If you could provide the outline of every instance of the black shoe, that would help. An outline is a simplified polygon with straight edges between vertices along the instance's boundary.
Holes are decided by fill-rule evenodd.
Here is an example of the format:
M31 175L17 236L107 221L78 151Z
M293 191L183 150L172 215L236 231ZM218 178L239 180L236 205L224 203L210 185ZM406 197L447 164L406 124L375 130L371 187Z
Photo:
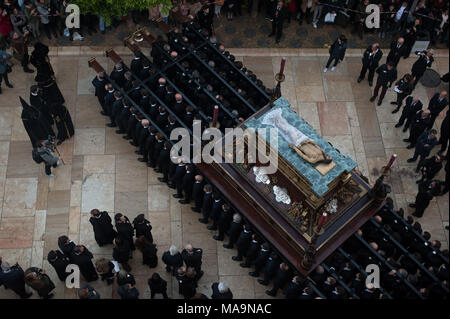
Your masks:
M391 105L397 105L397 102L395 101L390 102Z
M133 138L128 136L123 136L123 139L129 140Z
M245 264L246 263L242 263L239 265L243 268L249 268L251 267Z
M162 171L158 168L157 168L153 170L157 173L162 173Z
M271 37L275 35L276 34L272 34L272 33L267 36L270 37Z
M258 279L258 283L262 285L267 286L269 283L261 279Z
M178 194L174 194L173 197L179 199L177 198L182 198L183 196Z
M213 236L213 239L218 241L222 241L225 239L218 237L220 236L215 235L217 236Z
M129 143L133 146L138 147L136 146L140 146L137 144L133 142L135 141L130 141Z
M415 203L411 203L410 202L409 207L414 208L416 207Z
M116 127L118 126L114 123L107 123L106 126L111 127Z
M408 161L406 162L411 163L416 161L416 159L412 158L410 158L406 160Z
M249 275L253 277L259 277L259 273L255 271L251 272L249 272Z
M402 130L402 132L406 132L408 128L406 127L405 126Z
M397 123L395 126L395 128L398 128L402 126L401 124Z
M24 72L29 73L34 73L34 70L27 68L25 69L24 67Z
M146 166L148 167L152 167L152 164L149 162L147 162Z
M191 210L195 212L200 213L201 212L200 209L198 209L194 207L192 207Z
M185 199L181 200L179 200L179 203L182 204L189 204L189 201Z
M204 224L207 224L208 222L209 221L203 218L200 218L199 221L200 222Z
M13 85L9 83L6 83L5 81L6 86L10 88L13 88Z
M375 101L376 97L377 96L373 96L370 98L370 102L371 102Z
M217 230L217 226L211 226L213 225L209 226L206 228L209 230Z
M398 112L400 108L398 107L392 111L392 114L394 114ZM397 124L396 127L400 127L402 125Z
M174 189L176 188L175 185L170 185L172 184L168 185L169 188Z
M234 247L227 244L223 244L223 248L227 249L231 249Z
M167 183L167 179L161 177L157 179L159 180L157 181L159 181L163 183Z
M372 87L373 83L372 81L369 81L369 86Z
M410 140L408 139L403 139L403 142L410 142Z
M103 111L101 111L100 114L106 116L108 116L108 114Z
M411 149L415 147L415 146L411 144L407 146L407 149Z
M358 79L357 79L358 84L359 83L363 80L360 76Z
M147 162L147 160L143 158L138 158L138 161L143 162Z
M143 155L141 151L140 150L136 150L135 153L135 154L142 155Z
M421 216L420 216L415 213L413 213L412 216L419 218L423 217Z
M124 134L127 132L120 130L116 130L115 133L120 134Z
M274 293L270 290L271 291L268 290L267 289L265 293L270 296L274 297L277 295Z
M417 180L416 183L417 184L421 183L423 181L421 180Z
M379 107L382 103L381 99L380 101L379 99L377 104Z
M237 256L233 256L232 259L234 261L242 261L242 257L240 258Z

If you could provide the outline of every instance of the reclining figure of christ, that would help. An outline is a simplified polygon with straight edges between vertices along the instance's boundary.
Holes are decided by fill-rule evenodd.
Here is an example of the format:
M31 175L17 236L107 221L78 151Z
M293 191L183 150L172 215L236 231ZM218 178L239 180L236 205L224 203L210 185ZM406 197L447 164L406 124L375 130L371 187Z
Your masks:
M263 122L264 124L276 127L288 143L291 148L296 151L296 153L306 161L312 164L322 164L320 163L328 164L332 162L332 158L328 155L311 139L286 121L286 119L282 117L282 110L278 109L266 115Z

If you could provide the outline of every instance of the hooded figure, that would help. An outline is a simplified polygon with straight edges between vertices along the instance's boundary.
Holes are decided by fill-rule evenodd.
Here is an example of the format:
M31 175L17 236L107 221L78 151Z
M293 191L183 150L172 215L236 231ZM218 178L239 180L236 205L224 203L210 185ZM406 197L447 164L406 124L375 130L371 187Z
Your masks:
M34 50L31 55L30 61L32 65L36 67L37 73L35 80L42 89L43 91L43 97L46 102L50 105L54 103L59 104L63 104L65 100L60 91L55 81L54 72L49 60L48 56L49 50L47 46L39 42L34 45Z
M49 135L54 136L56 135L44 115L37 109L33 106L28 105L20 96L20 100L23 108L21 116L25 129L28 134L33 147L37 146L40 141L48 139Z
M74 134L74 128L72 120L69 112L65 106L61 104L50 104L49 109L54 118L58 131L57 139L58 139L57 145L59 145L65 140L71 138Z

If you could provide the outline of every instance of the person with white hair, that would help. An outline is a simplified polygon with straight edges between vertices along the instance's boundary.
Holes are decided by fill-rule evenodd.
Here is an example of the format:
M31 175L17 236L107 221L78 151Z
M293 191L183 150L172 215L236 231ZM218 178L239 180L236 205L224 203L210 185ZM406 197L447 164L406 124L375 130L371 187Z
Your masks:
M25 289L24 272L23 270L17 263L11 267L6 261L2 261L2 257L0 257L1 270L0 273L0 286L3 285L7 288L13 291L22 299L26 299L32 296L32 293L28 293Z
M211 297L213 299L233 299L233 295L230 289L226 283L225 282L221 282L217 283L217 282L212 284L212 289L213 293Z
M175 245L171 245L169 249L170 250L165 252L162 256L162 260L166 265L166 271L171 273L175 276L177 273L177 269L183 265L183 259L178 249Z
M236 213L233 216L233 220L229 228L228 233L229 237L229 241L228 243L223 245L224 248L231 249L237 241L243 228L242 223L242 218L240 214Z

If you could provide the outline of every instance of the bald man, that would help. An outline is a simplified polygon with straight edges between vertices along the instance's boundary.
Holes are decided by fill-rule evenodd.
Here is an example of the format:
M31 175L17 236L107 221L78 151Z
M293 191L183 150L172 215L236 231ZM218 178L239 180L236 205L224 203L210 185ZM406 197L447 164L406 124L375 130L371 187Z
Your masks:
M444 90L439 93L434 94L429 103L428 109L429 109L431 117L430 122L427 127L427 129L431 129L432 128L437 117L442 111L449 103L447 96L448 92Z
M414 118L415 114L421 110L423 106L422 102L420 101L418 97L416 97L410 96L406 98L406 103L402 111L401 117L400 118L398 122L395 126L397 128L402 126L406 119L406 123L403 129L403 132L406 132ZM391 113L396 113L395 110Z
M202 261L202 253L203 253L202 249L198 248L193 248L192 244L187 244L185 248L181 253L183 260L185 263L187 267L193 267L196 271L197 272L196 281L197 281L202 277L203 273L201 269Z
M398 64L401 57L405 55L407 51L407 47L404 43L404 39L405 38L401 37L396 41L395 40L391 43L389 55L388 53L386 62L391 62L393 63L396 68Z
M178 117L182 118L186 111L186 105L181 94L177 93L175 96L174 111Z
M163 98L166 91L166 79L161 77L161 78L158 79L158 85L155 90L156 91L156 95L160 98Z
M144 153L145 144L146 140L150 133L149 130L149 122L147 119L144 119L140 120L140 125L137 125L135 133L133 137L133 141L139 149L135 152L136 154L143 155Z

